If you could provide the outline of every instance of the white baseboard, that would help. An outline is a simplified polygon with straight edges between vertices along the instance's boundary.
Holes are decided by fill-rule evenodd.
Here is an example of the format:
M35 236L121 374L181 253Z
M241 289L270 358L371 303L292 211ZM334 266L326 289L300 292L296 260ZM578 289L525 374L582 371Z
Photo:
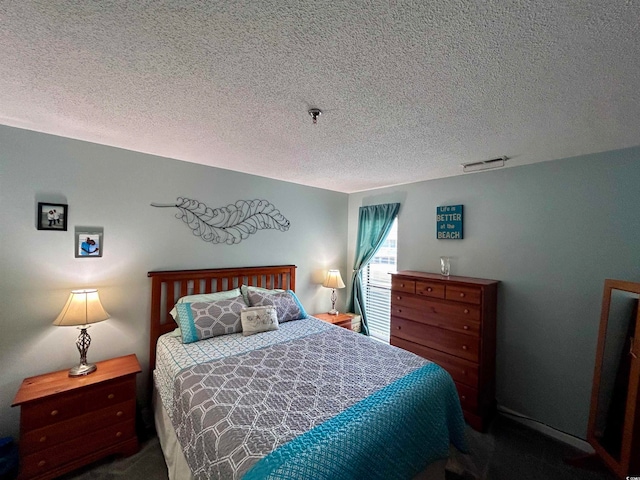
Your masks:
M589 443L584 440L560 431L506 407L498 406L497 411L507 415L512 419L526 426L571 446L590 454L595 452Z

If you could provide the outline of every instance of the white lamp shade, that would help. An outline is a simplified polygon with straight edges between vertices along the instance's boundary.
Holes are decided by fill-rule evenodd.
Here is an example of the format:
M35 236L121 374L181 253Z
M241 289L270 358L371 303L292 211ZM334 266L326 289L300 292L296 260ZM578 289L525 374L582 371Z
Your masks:
M329 270L325 279L323 286L329 288L345 288L345 284L344 284L340 274L340 270Z
M53 324L57 326L70 326L83 325L100 322L111 317L106 311L101 304L97 289L87 289L85 290L76 290L72 291L64 307L58 317L54 320Z

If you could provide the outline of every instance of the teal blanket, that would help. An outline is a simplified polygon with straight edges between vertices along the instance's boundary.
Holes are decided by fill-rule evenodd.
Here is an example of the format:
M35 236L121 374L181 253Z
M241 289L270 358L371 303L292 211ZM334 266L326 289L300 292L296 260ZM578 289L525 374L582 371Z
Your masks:
M332 418L285 444L256 463L243 478L247 480L269 479L286 480L315 479L337 480L348 479L410 479L433 461L447 457L450 443L462 451L466 451L463 416L455 386L450 376L438 365L430 363L399 379Z

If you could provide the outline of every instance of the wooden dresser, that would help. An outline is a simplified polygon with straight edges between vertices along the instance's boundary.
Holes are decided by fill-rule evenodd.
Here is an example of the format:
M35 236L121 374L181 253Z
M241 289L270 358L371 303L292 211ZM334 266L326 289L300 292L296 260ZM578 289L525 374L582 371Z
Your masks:
M456 384L466 421L475 429L483 431L488 425L488 421L495 407L495 362L497 289L498 281L456 276L444 277L438 274L412 271L401 271L392 275L391 316L391 344L417 354L438 364L450 373Z
M138 451L138 442L135 429L136 395L136 375L141 370L135 354L96 363L98 370L84 377L68 377L68 369L25 379L22 384L11 406L21 406L20 425L20 479L50 479L108 455L117 453L129 455Z

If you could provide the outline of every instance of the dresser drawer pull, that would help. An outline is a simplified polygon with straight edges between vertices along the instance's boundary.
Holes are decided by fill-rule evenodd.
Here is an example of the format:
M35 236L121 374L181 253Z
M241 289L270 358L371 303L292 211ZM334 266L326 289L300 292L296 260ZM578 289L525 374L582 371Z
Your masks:
M468 325L464 325L463 328L465 330L469 330L470 327Z
M401 326L399 326L395 327L399 330L401 330Z
M42 466L46 465L46 461L44 460L40 460L42 461L38 462L38 467L44 467Z
M462 400L466 400L466 396L464 395L462 395L461 398Z
M432 288L430 287L428 287L427 290L428 292L432 292Z
M112 392L111 394L109 394L107 398L111 400L111 399L115 398L115 396Z
M460 295L461 299L463 297L465 297L465 293L461 292Z
M402 297L400 296L395 297L398 299L396 300L401 300Z
M464 313L467 314L469 313L469 310L468 309L464 309Z
M57 414L59 413L58 410L54 410L52 411L51 411L50 415L53 416L59 415Z
M468 351L468 346L464 345L463 344L462 349L466 351L467 349Z
M401 283L400 286L403 287L406 285L403 283Z
M466 370L463 369L461 372L462 374L466 376L467 374Z
M119 430L116 434L116 437L120 437L122 436L122 432L120 431Z
M123 413L122 411L118 411L116 414L116 416L120 417L121 415L122 417Z
M41 438L40 436L39 442L41 443L46 442L47 438L46 436L42 436Z

